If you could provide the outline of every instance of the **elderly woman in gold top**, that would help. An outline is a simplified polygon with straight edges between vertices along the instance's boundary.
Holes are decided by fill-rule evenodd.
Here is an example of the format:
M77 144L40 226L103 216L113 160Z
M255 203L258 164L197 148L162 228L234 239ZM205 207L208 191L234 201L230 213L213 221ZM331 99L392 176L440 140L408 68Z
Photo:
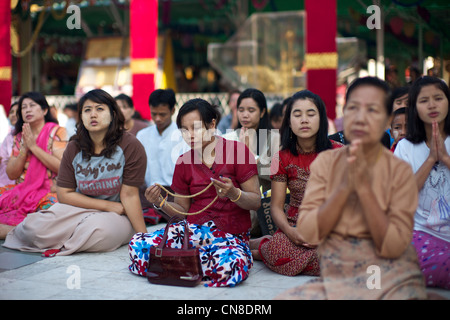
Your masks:
M382 146L380 139L390 121L392 112L387 102L390 92L389 88L384 81L371 77L356 79L348 88L344 110L344 133L351 144L343 148L322 152L311 166L311 174L300 211L296 229L300 236L306 243L318 245L321 272L320 277L300 287L289 290L278 297L284 299L426 299L425 287L415 252L411 243L414 215L418 200L418 192L412 170L408 164L393 156L392 152Z

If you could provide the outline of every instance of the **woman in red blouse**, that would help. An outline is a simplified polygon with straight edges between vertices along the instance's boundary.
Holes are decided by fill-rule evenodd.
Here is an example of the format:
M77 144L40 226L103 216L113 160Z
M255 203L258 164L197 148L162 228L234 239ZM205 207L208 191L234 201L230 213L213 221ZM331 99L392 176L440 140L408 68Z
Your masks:
M192 198L183 198L175 196L174 202L167 202L162 198L160 185L149 186L145 193L147 200L153 203L160 203L160 209L170 216L186 214L191 235L190 240L195 248L199 246L205 284L209 286L233 286L246 279L253 262L248 244L251 225L250 210L257 210L260 206L260 196L257 167L254 157L243 143L224 139L214 134L217 121L220 115L217 110L206 101L201 99L191 99L180 108L177 118L177 125L182 131L184 140L191 146L191 150L180 156L176 164L171 188L179 195L197 195ZM129 268L131 272L144 276L149 262L148 257L149 247L160 243L164 229L151 233L137 233L130 242L129 251L132 262ZM170 226L168 246L175 247L182 244L180 235L184 231L177 222Z
M298 216L298 212L310 174L309 167L320 151L341 147L340 143L328 139L328 125L325 105L319 96L307 90L295 93L287 106L281 130L281 150L274 156L271 166L271 215L278 228L273 237L265 237L257 239L251 241L251 248L255 259L261 259L272 270L280 274L292 276L299 274L319 275L319 266L316 249L308 244L301 241L295 231L295 227ZM287 187L290 191L290 202L285 212L284 207Z

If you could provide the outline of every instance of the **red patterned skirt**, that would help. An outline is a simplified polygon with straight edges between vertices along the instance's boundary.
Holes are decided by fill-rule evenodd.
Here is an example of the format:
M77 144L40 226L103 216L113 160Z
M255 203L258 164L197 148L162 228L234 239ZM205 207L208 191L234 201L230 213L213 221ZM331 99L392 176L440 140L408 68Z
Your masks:
M309 248L299 245L294 244L280 229L270 239L266 238L261 241L259 248L259 252L266 266L273 271L283 275L292 276L301 274L308 275L318 276L320 273L319 261L316 248Z

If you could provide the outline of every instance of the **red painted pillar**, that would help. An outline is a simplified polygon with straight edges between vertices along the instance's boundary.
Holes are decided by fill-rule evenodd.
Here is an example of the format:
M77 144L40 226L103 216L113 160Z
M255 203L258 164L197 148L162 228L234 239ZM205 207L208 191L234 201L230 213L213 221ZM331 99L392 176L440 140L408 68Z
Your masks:
M12 92L12 68L10 37L11 13L11 6L10 1L0 1L0 72L0 104L4 106L6 114L8 113L11 104Z
M327 114L329 118L336 119L336 95L337 73L338 60L336 39L337 31L337 0L305 0L306 22L306 55L307 81L307 89L319 95L324 102L327 108Z
M133 100L136 110L146 119L151 119L150 111L148 103L149 96L155 89L155 77L157 70L157 48L158 26L158 0L131 0L130 7L130 65L132 74L133 94Z

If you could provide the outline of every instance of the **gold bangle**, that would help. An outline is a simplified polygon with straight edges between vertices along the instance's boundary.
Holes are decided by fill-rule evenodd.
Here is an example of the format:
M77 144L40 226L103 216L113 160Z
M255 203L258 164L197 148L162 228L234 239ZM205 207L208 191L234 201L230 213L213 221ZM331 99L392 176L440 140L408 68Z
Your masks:
M240 190L239 188L239 197L238 195L237 199L234 200L230 199L231 202L236 202L240 199L242 192L241 188Z
M166 202L166 200L168 196L167 194L166 196L162 201L159 206L158 206L153 203L153 207L158 210L162 210L162 209Z

